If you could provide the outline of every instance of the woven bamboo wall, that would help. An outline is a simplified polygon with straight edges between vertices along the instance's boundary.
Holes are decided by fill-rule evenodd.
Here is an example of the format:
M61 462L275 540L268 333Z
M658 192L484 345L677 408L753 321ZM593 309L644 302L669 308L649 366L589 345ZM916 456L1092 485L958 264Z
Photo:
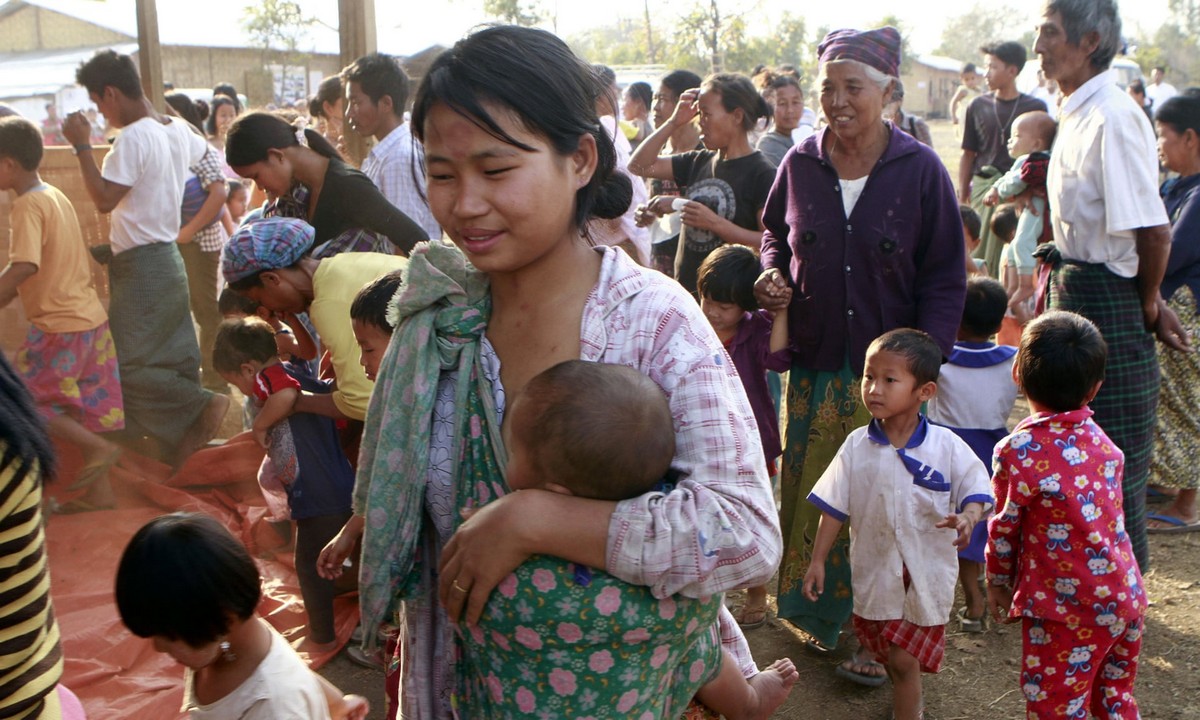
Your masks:
M66 194L73 204L81 226L85 242L90 246L109 242L109 217L99 212L86 191L77 159L68 147L47 147L39 171L43 181L56 187ZM28 325L18 299L0 311L0 349L10 358L25 336ZM11 194L0 194L0 267L7 266L11 239L10 229ZM108 276L103 267L91 260L92 276L102 301L107 307L108 297ZM97 164L101 164L108 150L106 146L93 149Z

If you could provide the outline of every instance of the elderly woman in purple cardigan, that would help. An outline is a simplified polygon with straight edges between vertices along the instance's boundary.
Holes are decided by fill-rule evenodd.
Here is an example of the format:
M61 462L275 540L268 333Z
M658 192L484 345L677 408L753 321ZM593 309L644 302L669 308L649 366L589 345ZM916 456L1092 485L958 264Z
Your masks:
M926 330L948 354L954 343L965 296L964 245L957 203L949 175L937 154L882 118L898 74L901 38L893 27L869 31L839 30L828 34L818 48L820 99L827 127L802 142L783 161L764 210L763 273L755 287L760 304L768 310L782 305L785 287L794 290L789 309L792 362L787 390L781 516L785 545L778 601L779 615L809 633L818 647L833 648L852 608L848 540L842 537L828 557L825 594L816 603L804 599L800 590L809 561L820 511L805 499L850 432L870 421L858 391L867 347L876 336L901 326ZM839 676L874 687L884 681L883 667L861 653L837 668Z

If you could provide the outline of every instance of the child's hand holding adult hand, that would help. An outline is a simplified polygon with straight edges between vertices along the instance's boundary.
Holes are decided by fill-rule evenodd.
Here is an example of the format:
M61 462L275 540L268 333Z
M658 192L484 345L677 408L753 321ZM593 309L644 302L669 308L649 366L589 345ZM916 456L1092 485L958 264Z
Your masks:
M253 434L256 441L264 448L269 448L269 428L263 428L255 427L253 430Z
M771 268L764 271L755 282L754 289L755 299L762 308L772 312L786 308L791 299L791 288L779 269Z
M357 537L343 530L327 543L320 553L316 563L318 575L326 580L335 580L343 574L346 560L354 548Z
M1010 617L1009 612L1012 604L1013 590L1012 585L1002 584L996 584L989 581L987 590L988 598L988 606L995 621L1004 624L1016 622L1017 618Z

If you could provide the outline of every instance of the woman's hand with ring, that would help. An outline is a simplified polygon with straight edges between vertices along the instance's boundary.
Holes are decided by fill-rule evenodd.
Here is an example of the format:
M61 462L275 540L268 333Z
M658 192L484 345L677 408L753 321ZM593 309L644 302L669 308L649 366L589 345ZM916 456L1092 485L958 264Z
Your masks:
M442 552L439 574L439 599L452 623L464 621L471 626L477 622L493 589L530 556L523 530L536 515L521 511L522 496L529 495L523 492L505 496L477 510L461 524Z

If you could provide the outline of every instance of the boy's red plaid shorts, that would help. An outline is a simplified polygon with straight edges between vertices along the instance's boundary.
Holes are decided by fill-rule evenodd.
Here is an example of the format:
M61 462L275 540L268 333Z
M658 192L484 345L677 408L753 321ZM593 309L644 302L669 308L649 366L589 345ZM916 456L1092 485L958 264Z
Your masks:
M877 661L886 664L890 645L896 645L917 659L923 672L932 673L938 672L944 657L945 641L945 626L919 626L902 619L880 621L866 620L855 614L852 621L855 633L863 647L874 653Z

